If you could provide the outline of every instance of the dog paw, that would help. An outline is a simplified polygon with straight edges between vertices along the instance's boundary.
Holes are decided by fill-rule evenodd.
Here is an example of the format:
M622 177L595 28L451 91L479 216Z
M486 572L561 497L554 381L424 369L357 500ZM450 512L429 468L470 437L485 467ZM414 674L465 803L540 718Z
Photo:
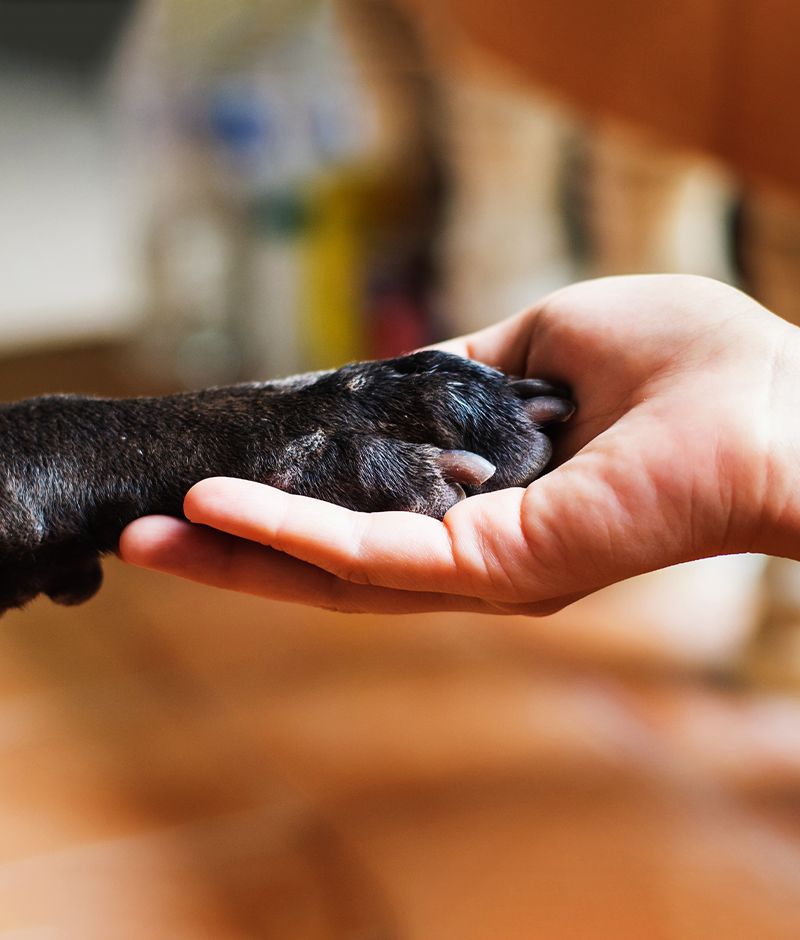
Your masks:
M543 471L553 453L550 441L541 428L567 420L575 409L565 390L540 379L514 379L474 361L437 351L426 351L390 360L354 364L322 376L304 390L303 410L313 417L305 434L295 437L285 447L267 483L362 511L409 510L441 518L453 504L471 495L530 483Z
M40 594L45 594L56 603L69 606L80 604L90 599L100 588L104 578L98 552L88 549L66 545L41 548L33 551L26 557L0 565L0 613L8 609L21 608Z

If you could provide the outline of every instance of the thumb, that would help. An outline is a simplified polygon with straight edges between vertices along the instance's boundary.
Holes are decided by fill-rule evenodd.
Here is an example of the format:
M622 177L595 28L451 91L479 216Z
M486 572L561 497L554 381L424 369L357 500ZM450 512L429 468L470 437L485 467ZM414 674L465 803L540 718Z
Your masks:
M531 600L586 593L639 574L692 558L687 536L690 526L684 504L653 469L646 455L626 455L622 461L613 432L607 432L573 458L527 487L521 500L519 529L526 548L528 571L526 589Z

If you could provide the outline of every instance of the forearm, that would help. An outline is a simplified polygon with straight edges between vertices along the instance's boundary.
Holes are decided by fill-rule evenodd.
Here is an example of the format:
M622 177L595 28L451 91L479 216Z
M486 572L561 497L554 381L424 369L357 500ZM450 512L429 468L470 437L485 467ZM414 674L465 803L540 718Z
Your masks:
M103 399L75 396L50 396L4 405L0 411L0 491L0 542L10 554L18 543L26 550L33 546L77 541L103 552L114 548L120 531L129 521L151 511L180 516L184 493L200 478L250 469L241 465L246 456L236 442L237 421L231 402L236 390L224 390L156 399Z

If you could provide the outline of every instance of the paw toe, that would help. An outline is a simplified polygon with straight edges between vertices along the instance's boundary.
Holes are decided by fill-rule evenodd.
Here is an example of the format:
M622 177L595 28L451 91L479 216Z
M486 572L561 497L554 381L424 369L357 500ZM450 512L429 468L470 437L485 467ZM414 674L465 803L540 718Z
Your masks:
M100 588L103 578L102 567L96 554L76 561L65 562L54 566L48 574L43 592L54 602L62 605L69 606L80 604L90 599Z
M552 396L541 396L528 399L524 405L525 410L531 419L538 425L563 422L570 418L575 410L575 404L568 399Z
M519 397L525 399L541 396L553 396L563 398L569 398L569 390L564 387L539 378L525 378L523 379L512 379L509 384L512 391Z

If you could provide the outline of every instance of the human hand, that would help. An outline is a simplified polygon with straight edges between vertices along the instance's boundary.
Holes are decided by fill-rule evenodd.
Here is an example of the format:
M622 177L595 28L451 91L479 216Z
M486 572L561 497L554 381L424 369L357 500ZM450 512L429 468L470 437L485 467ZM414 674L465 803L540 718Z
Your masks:
M566 287L516 317L441 347L518 375L539 375L570 386L580 408L556 443L555 469L529 486L475 496L452 507L442 521L409 513L359 513L247 481L220 478L201 481L186 494L185 515L193 524L157 516L135 521L122 535L119 554L127 561L234 590L347 611L477 610L535 614L549 613L601 587L650 570L709 555L753 550L784 554L796 552L800 513L794 495L795 434L788 434L800 407L792 376L800 361L799 332L740 292L706 278L658 275L601 279Z

